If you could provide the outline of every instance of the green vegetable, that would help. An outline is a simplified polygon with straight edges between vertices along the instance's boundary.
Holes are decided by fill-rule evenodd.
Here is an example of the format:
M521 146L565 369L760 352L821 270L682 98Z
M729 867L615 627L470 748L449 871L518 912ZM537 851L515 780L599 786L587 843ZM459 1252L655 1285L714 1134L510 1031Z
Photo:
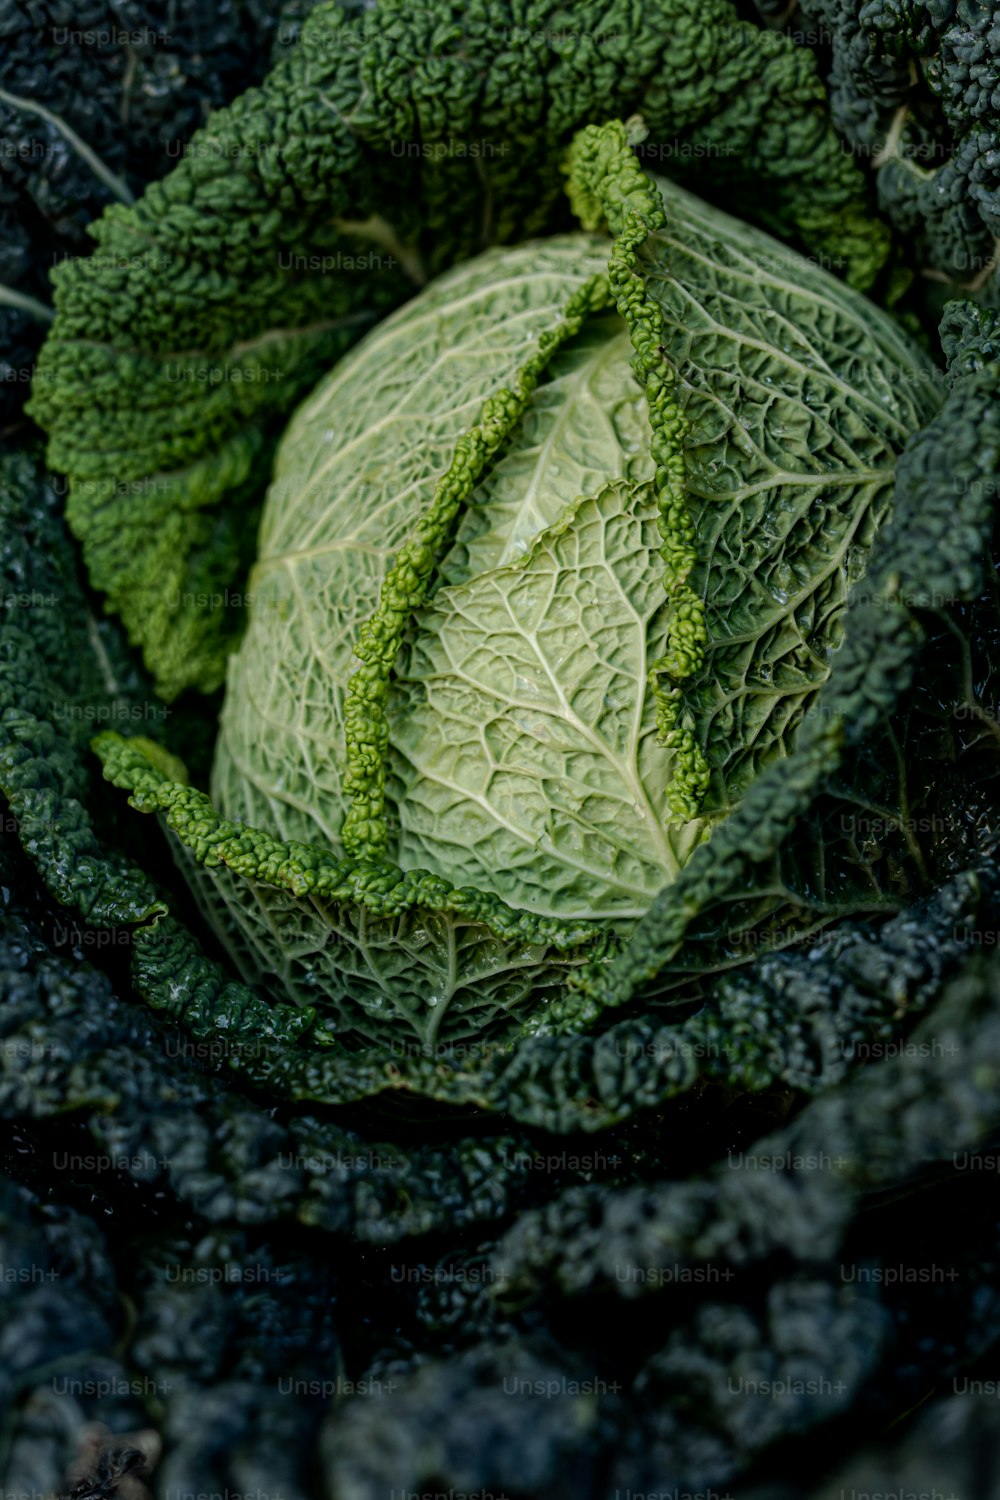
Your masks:
M284 437L262 523L249 632L232 665L213 775L216 812L202 791L175 782L133 741L100 737L106 774L144 810L159 809L204 870L191 878L245 977L319 1009L336 1036L386 1040L402 1022L427 1043L535 1029L574 966L605 958L687 867L711 870L713 846L701 847L765 768L790 755L797 729L829 677L846 604L890 507L897 454L943 399L939 374L884 318L842 285L763 235L642 174L619 125L582 132L569 158L573 202L590 223L602 209L616 235L611 248L591 233L485 255L443 276L342 361L299 411Z
M0 1470L9 1493L109 1500L118 1490L391 1500L402 1492L602 1500L625 1493L831 1495L898 1485L989 1494L996 1422L968 1392L1000 1340L998 1237L1000 594L994 527L1000 488L1000 321L995 310L897 297L927 250L901 195L891 276L870 282L887 242L836 139L797 25L822 9L833 39L836 118L881 121L895 91L937 139L926 83L944 80L957 164L971 161L963 120L978 118L975 172L909 174L947 240L975 197L993 214L988 119L992 39L982 8L759 3L792 32L766 38L724 8L389 4L347 25L324 3L272 80L219 116L157 192L101 222L123 255L68 268L35 399L71 460L70 494L29 450L0 456L0 1108L9 1139L0 1185ZM375 248L402 264L324 279L269 257ZM155 688L82 577L68 507L96 583L155 666ZM284 412L315 374L325 376L288 427L258 539L259 506ZM281 350L279 382L187 380L200 364L261 372ZM248 600L251 619L224 701L179 690L219 682ZM68 180L54 154L39 173L57 217ZM128 66L122 93L174 55L156 48ZM816 269L831 260L874 291L867 302ZM807 250L808 261L718 211L721 205ZM917 310L937 371L900 334ZM655 163L717 206L643 175ZM480 776L502 730L504 783ZM287 0L278 47L312 4ZM139 135L171 100L144 96ZM161 821L127 814L115 782ZM197 110L213 98L170 74ZM164 12L130 0L129 21Z

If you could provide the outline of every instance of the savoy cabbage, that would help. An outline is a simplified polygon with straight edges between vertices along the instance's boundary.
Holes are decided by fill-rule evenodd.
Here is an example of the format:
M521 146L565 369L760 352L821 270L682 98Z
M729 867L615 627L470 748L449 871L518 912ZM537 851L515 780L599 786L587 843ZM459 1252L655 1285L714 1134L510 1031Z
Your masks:
M582 132L571 153L570 191L582 215L608 217L617 239L579 233L488 253L440 277L344 358L293 417L279 450L251 577L250 628L231 665L213 772L214 813L154 763L148 805L166 807L182 841L211 874L203 900L247 979L323 1010L341 1037L356 1029L371 1038L402 1023L428 1043L538 1025L550 995L581 961L612 950L696 853L711 860L711 835L761 770L787 755L832 668L848 596L859 589L878 530L890 511L896 457L943 400L943 381L928 359L856 293L767 236L642 173L621 125ZM145 790L136 750L109 735L102 742L114 779Z
M392 1499L404 1491L564 1496L729 1491L812 1493L789 1477L804 1453L844 1485L844 1436L875 1438L955 1375L983 1370L1000 1331L995 1200L979 1152L996 1139L1000 589L991 551L1000 478L1000 335L987 299L951 302L941 321L902 288L929 259L951 277L973 198L991 212L988 136L964 130L988 102L991 37L980 7L802 7L835 33L832 102L790 11L767 33L722 0L661 6L380 0L377 10L293 0L282 16L311 14L262 87L212 115L168 177L92 226L100 254L62 267L30 407L49 433L48 469L30 447L0 458L0 1117L9 1131L0 1196L0 1475L7 1490L107 1500L144 1480L158 1498L201 1492ZM958 1385L896 1449L892 1460L981 1493L941 1434L975 1435ZM944 68L962 185L902 161ZM898 148L874 163L893 241L838 130ZM880 1274L918 1256L951 1268L941 1281ZM895 11L906 21L899 68L885 66ZM759 1375L771 1394L747 1396L738 1371ZM912 91L894 134L893 94Z

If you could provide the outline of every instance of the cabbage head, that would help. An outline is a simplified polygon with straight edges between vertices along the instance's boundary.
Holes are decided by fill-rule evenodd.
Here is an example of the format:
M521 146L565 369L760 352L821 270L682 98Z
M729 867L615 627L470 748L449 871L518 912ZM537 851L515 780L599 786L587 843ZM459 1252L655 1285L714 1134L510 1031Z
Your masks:
M569 187L583 230L484 254L444 274L380 325L323 379L286 428L261 524L248 631L230 666L209 802L151 750L105 735L105 768L143 806L165 811L201 903L247 979L296 1004L316 1005L331 1036L363 1042L407 1026L425 1043L533 1030L578 968L620 953L636 923L693 858L711 860L713 829L733 812L760 771L788 756L834 665L848 594L857 592L892 499L896 457L942 402L942 379L887 315L819 266L667 182L644 177L619 126L577 137Z

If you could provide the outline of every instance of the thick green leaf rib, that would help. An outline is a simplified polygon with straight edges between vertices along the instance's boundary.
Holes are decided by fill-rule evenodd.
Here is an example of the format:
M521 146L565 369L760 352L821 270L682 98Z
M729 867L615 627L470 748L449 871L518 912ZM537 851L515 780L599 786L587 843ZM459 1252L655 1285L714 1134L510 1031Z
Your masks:
M229 909L252 889L260 905L263 937L253 931L253 912L245 923L244 972L306 1004L312 994L326 1014L325 1037L353 1043L401 1028L426 1044L510 1030L536 1006L545 987L558 983L565 968L580 964L584 952L607 953L615 939L593 922L564 920L515 909L490 893L454 886L425 870L404 871L392 864L340 855L316 845L277 840L261 830L220 818L206 795L169 777L148 747L109 731L93 740L107 780L130 793L130 803L139 811L164 813L167 824L216 882ZM274 944L274 922L283 922L285 935L292 935L304 910L319 939L319 947ZM387 992L393 995L393 1012L387 1015Z
M676 398L677 375L666 363L664 318L636 267L638 248L667 222L661 196L634 158L624 125L585 128L574 139L568 162L570 200L584 227L591 228L595 207L606 219L616 239L609 264L609 282L636 352L631 367L647 397L663 562L663 585L671 607L667 651L649 665L649 676L656 692L658 741L673 754L668 799L671 815L682 820L696 817L710 780L710 770L691 730L680 722L682 684L704 664L706 636L704 601L688 583L697 558L694 546L695 528L686 504L684 447L691 429Z
M451 464L437 484L429 507L417 522L383 581L375 613L362 627L354 653L363 665L349 681L344 712L346 741L343 786L352 801L340 835L346 854L355 859L379 859L386 855L390 842L385 803L386 760L389 742L387 707L390 680L406 629L425 600L440 557L459 512L499 450L520 421L539 380L562 345L578 334L587 317L608 306L609 288L603 276L595 276L571 296L557 325L541 334L536 352L516 372L512 388L502 387L485 401L477 423L458 440Z

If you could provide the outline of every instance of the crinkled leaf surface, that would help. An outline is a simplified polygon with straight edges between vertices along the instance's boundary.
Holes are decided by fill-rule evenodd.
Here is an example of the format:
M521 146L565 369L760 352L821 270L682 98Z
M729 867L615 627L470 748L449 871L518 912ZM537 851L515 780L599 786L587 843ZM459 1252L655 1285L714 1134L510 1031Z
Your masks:
M896 455L941 401L942 379L883 316L817 267L665 184L668 226L640 249L637 271L662 320L662 354L686 421L682 454L711 643L685 710L714 771L705 820L678 822L667 810L672 755L655 744L655 710L645 677L669 636L640 391L628 367L629 340L620 323L602 313L560 350L524 417L475 489L427 600L406 635L389 696L391 855L411 883L377 870L345 884L338 837L344 814L344 704L354 645L393 560L483 400L513 376L607 252L595 236L568 237L483 257L450 273L388 321L337 367L300 410L285 437L262 526L250 632L232 664L213 787L225 826L211 834L207 808L160 789L148 793L209 869L201 901L248 979L329 1009L332 1021L371 1033L397 1013L424 1039L458 1038L542 1014L545 996L581 958L582 929L562 930L553 954L538 924L551 918L627 926L646 910L764 766L789 752L793 730L829 674L844 606L890 505Z
M544 912L618 922L639 917L661 885L677 871L705 831L701 820L671 822L666 802L671 760L656 739L655 702L645 683L650 662L665 648L668 610L660 580L656 502L649 488L611 485L573 506L562 522L537 538L523 561L482 572L463 586L439 590L432 607L421 614L389 703L395 756L400 862L450 872L451 879L495 890L513 903Z
M875 535L891 509L896 460L909 437L935 413L944 397L944 379L901 332L818 266L664 184L670 227L641 248L640 270L666 318L668 358L678 371L684 410L691 427L685 453L690 512L697 528L695 588L705 599L709 643L703 672L685 691L685 702L714 772L709 805L728 810L779 746L785 752L805 707L829 675L848 592L864 574Z
M250 585L253 602L246 646L233 658L213 777L213 794L223 815L270 828L280 837L337 843L346 807L342 786L345 686L357 663L352 651L396 551L431 498L434 484L487 394L510 381L573 290L606 265L606 242L595 236L588 240L560 238L526 251L494 252L441 278L411 306L387 319L353 356L341 362L296 413L281 446ZM629 344L619 321L610 315L600 331L566 351L514 446L480 488L468 527L474 556L487 546L479 516L499 525L492 501L528 534L555 520L567 501L608 479L648 470L641 393L621 381ZM455 575L472 566L467 547L456 547ZM553 463L565 478L560 491L553 483Z

